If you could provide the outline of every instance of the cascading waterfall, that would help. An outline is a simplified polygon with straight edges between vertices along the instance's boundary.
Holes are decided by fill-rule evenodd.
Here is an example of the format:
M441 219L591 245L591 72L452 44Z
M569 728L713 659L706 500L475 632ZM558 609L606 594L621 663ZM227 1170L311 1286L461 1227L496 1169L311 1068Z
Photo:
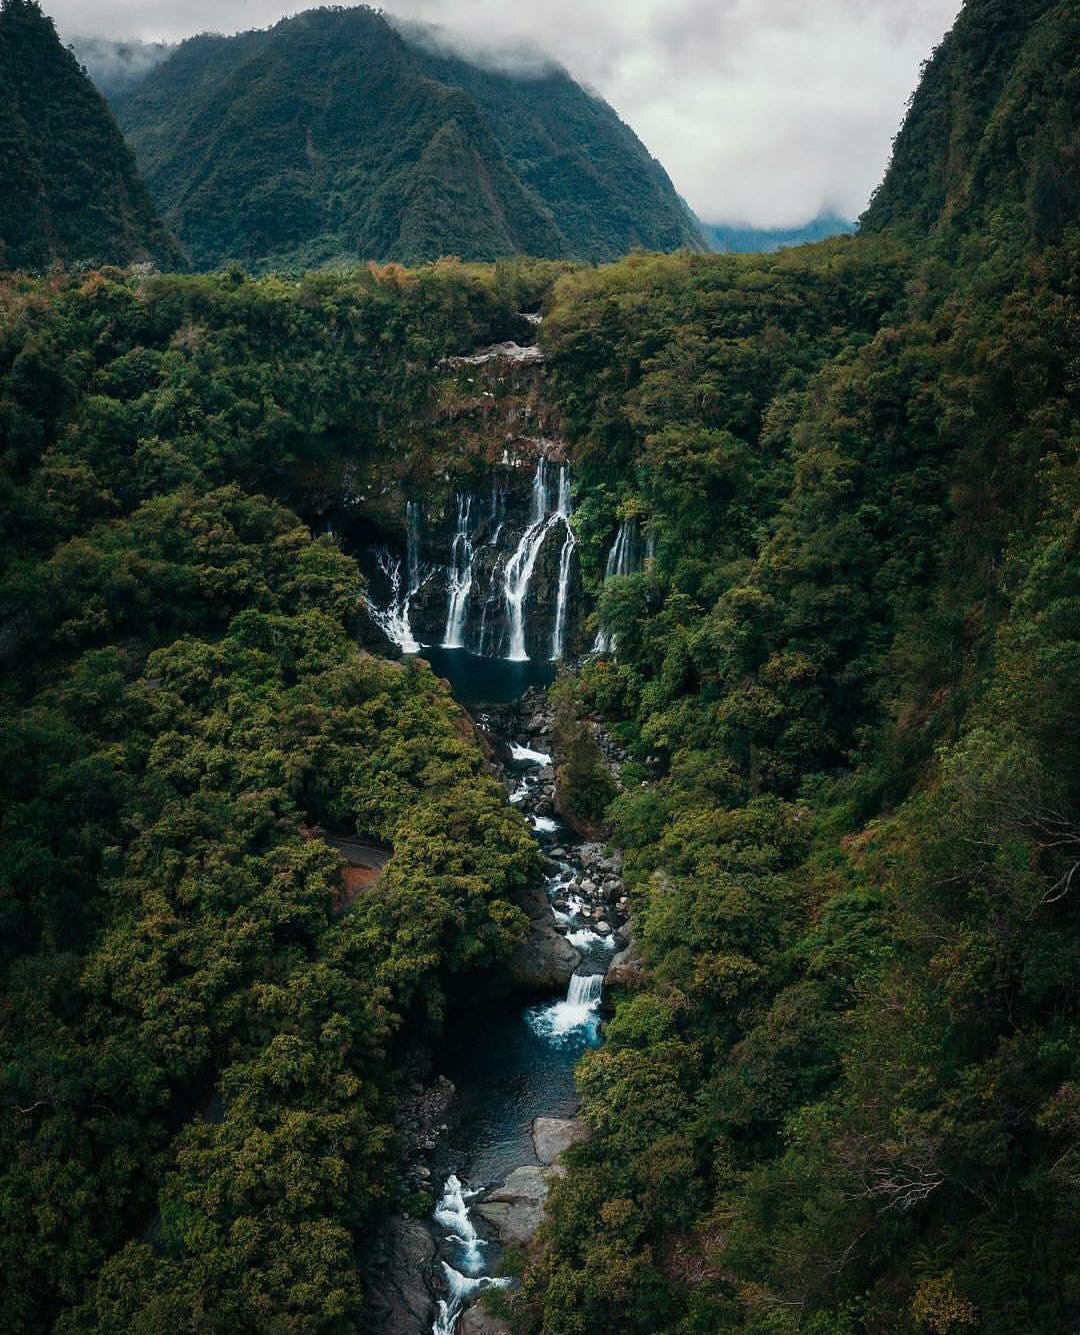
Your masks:
M575 974L570 979L566 998L551 1005L536 1008L527 1013L527 1022L536 1034L557 1044L580 1033L594 1029L597 1022L604 978L603 974Z
M468 599L473 580L473 546L470 531L470 519L473 499L471 495L459 495L457 499L457 522L455 535L452 542L448 581L448 610L443 642L445 648L463 648Z
M530 522L506 566L504 584L504 596L509 618L509 642L506 656L509 661L528 661L525 639L524 603L535 565L547 533L559 517L557 512L547 516L547 460L541 456L534 479Z
M368 608L372 618L391 642L398 646L404 653L418 653L421 646L412 633L409 620L409 606L414 590L410 583L403 588L400 558L393 558L387 549L382 549L376 559L380 570L387 580L390 591L390 600L386 608L380 608L369 602Z
M576 540L570 521L570 509L568 475L566 465L560 465L556 516L561 518L565 526L565 535L560 558L555 619L553 632L551 657L553 661L562 660L564 652L565 625L572 555L576 545Z
M450 1174L445 1184L443 1196L434 1212L435 1221L447 1232L447 1240L460 1248L463 1271L443 1261L442 1265L449 1297L438 1302L438 1314L432 1328L433 1335L454 1335L459 1318L468 1301L476 1294L487 1288L509 1286L510 1279L495 1278L478 1273L482 1264L482 1250L487 1244L478 1236L469 1214L466 1196L479 1194L466 1192L456 1174Z
M638 526L636 520L624 520L620 522L615 540L609 552L605 568L604 583L614 577L632 573L638 566ZM608 653L613 652L615 645L614 633L602 627L597 634L593 647L593 653Z

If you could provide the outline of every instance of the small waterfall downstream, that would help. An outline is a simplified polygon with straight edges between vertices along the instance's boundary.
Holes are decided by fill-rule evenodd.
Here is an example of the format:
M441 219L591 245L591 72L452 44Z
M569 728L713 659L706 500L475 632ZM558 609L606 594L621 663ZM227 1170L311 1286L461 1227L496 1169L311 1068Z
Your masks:
M609 552L605 568L604 583L614 577L629 574L638 569L639 557L639 542L638 525L636 520L622 520L620 524L613 544ZM601 627L597 634L593 647L593 653L612 653L615 647L615 637L613 632Z
M432 1328L433 1335L454 1335L461 1312L473 1297L487 1288L509 1286L509 1279L491 1277L480 1273L483 1265L483 1250L488 1245L477 1233L470 1216L466 1198L475 1197L479 1192L466 1192L457 1176L451 1172L446 1181L442 1198L434 1211L434 1219L447 1231L447 1240L458 1250L461 1271L443 1259L442 1264L448 1296L438 1301L438 1314Z
M470 519L473 499L471 495L459 495L457 499L457 526L451 549L448 583L448 605L446 625L443 641L443 648L463 648L468 597L473 583L473 545L470 533Z
M580 1032L594 1030L599 1020L599 1008L602 997L604 974L576 974L571 977L565 999L544 1007L536 1008L528 1013L527 1020L534 1032L550 1041L557 1042Z

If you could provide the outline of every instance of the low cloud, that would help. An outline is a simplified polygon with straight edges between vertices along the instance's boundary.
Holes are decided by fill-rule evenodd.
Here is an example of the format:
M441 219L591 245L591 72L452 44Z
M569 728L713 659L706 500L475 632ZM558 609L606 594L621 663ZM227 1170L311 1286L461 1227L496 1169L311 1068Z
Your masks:
M501 0L397 0L392 11L402 18L440 25L440 41L525 75L547 54L610 102L666 167L679 190L703 219L775 227L796 225L830 208L850 218L859 214L886 167L890 146L923 61L950 25L961 4L955 0L744 0L536 0L520 7ZM276 0L51 0L45 0L63 35L93 31L112 38L175 40L199 31L232 31L269 24L287 13Z

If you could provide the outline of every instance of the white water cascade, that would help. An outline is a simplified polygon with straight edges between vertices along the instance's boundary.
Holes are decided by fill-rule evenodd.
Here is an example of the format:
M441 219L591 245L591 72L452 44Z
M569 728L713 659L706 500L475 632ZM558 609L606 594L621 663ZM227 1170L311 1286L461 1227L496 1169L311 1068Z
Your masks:
M451 548L450 563L448 573L448 610L443 642L445 648L463 648L468 599L473 580L473 546L470 531L470 519L473 499L471 495L459 495L457 499L457 525Z
M504 596L509 618L509 640L506 658L510 661L528 661L525 638L524 604L532 574L545 538L549 530L560 517L558 511L547 515L547 460L540 457L533 483L530 522L506 566L504 582Z
M418 653L422 646L413 634L410 622L410 607L412 598L421 586L419 551L420 503L411 501L406 504L406 572L403 580L400 558L394 558L386 548L378 553L376 559L378 567L388 582L391 597L385 609L368 603L370 614L389 639L405 653Z
M570 979L566 998L551 1005L536 1008L527 1014L527 1022L537 1035L557 1044L580 1033L593 1030L597 1023L604 978L603 974L575 974Z
M491 568L488 591L483 603L476 642L476 654L484 655L489 615L499 602L500 594L500 560L498 550L498 545L505 523L505 493L499 489L497 482L493 482L492 487L489 528L490 534L485 546L495 551L494 561Z
M613 577L632 573L638 566L638 528L636 520L624 520L620 522L615 540L609 552L605 568L604 583ZM615 647L614 633L602 627L597 634L593 647L593 653L612 653Z
M454 1335L460 1315L472 1296L490 1287L507 1287L511 1281L503 1278L495 1278L478 1273L482 1264L482 1250L487 1245L478 1235L470 1217L466 1198L480 1193L466 1192L456 1174L450 1174L445 1184L443 1196L434 1212L435 1221L447 1232L447 1240L461 1248L462 1271L442 1261L448 1296L438 1302L438 1314L432 1328L433 1335Z
M562 519L565 526L565 535L560 555L557 598L552 643L551 659L555 661L563 659L566 615L572 555L576 545L576 540L570 521L570 506L567 467L560 465L556 516Z

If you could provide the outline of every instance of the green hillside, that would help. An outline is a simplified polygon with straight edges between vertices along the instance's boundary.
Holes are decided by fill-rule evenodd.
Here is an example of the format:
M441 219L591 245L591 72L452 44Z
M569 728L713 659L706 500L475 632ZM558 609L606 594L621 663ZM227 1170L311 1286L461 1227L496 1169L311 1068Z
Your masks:
M488 72L402 37L378 12L360 8L312 10L264 31L189 40L116 107L151 189L170 223L202 267L236 259L256 268L283 263L314 265L372 259L418 262L449 254L480 260L520 252L556 257L611 259L638 245L666 251L685 245L703 249L703 238L665 173L612 111L558 70L532 80Z
M1080 143L1077 126L1080 109L1080 11L1072 0L987 0L986 4L966 4L953 28L932 55L896 140L891 167L860 223L866 232L895 228L920 236L939 229L961 231L1004 211L1006 227L1031 225L1050 235L1080 215Z
M4 0L0 8L0 268L37 268L56 260L102 264L149 260L175 267L181 262L180 252L163 227L110 110L69 51L61 45L52 23L32 0Z

